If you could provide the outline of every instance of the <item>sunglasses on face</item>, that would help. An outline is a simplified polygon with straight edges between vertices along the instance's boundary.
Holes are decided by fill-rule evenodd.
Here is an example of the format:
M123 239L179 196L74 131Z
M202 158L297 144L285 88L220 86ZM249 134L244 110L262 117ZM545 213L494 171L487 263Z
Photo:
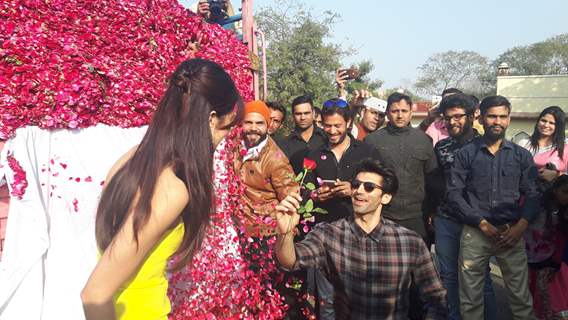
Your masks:
M372 182L366 181L362 181L355 179L353 181L352 179L351 186L353 190L355 190L359 189L360 186L363 185L365 192L370 193L374 191L376 189L382 189L382 186L379 185Z
M342 109L348 107L349 105L345 100L339 99L332 99L325 101L323 104L323 108L330 108L337 107Z

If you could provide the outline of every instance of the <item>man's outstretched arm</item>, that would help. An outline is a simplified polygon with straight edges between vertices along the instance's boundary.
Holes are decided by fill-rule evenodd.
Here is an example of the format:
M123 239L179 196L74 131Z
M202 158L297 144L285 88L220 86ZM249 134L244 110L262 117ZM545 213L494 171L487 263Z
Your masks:
M301 197L296 193L291 193L279 203L276 207L277 230L278 234L275 247L275 254L277 259L282 266L287 269L292 269L296 262L296 256L294 242L294 229L299 222L300 216L297 211L300 207Z

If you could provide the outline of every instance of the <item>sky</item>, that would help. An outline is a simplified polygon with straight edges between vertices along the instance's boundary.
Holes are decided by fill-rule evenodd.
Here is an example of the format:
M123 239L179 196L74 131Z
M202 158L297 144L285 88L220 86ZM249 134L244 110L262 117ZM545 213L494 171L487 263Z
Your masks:
M450 50L458 51L467 50L475 51L493 60L509 48L535 43L559 34L568 32L568 0L542 0L538 1L518 0L478 0L474 1L454 0L406 0L390 1L352 0L348 1L330 0L298 0L312 9L315 16L321 16L326 9L340 14L341 18L333 27L331 42L352 47L358 52L354 55L346 58L342 61L345 66L364 60L370 60L375 66L371 78L385 80L384 88L407 87L413 83L419 75L418 68L433 54ZM276 3L268 0L254 0L254 10ZM237 0L233 0L234 7L240 7ZM184 5L194 1L181 0Z

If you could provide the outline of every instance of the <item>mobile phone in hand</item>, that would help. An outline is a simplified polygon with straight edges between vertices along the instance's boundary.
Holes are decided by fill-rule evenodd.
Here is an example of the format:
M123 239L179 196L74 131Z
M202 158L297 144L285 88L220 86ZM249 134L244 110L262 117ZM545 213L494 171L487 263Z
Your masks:
M347 77L343 79L348 80L353 80L359 77L359 70L356 68L351 68L347 69L341 69L340 72L345 72L347 76Z
M331 189L335 187L336 185L336 181L334 180L322 180L320 186L324 187L324 186L329 188Z

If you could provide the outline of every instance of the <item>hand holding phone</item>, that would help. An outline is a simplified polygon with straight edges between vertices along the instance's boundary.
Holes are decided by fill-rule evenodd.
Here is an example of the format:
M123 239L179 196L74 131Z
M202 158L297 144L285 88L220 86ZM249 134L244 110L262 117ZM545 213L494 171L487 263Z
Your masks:
M335 187L336 181L334 180L322 180L320 185L323 187L327 187L331 189L334 187Z
M342 78L345 80L353 80L359 77L359 70L356 68L350 68L348 69L343 69L339 70L339 73L344 73L347 75Z
M348 181L343 181L337 180L335 186L332 190L333 191L335 196L344 197L350 197L352 192L351 183Z
M332 190L335 186L335 180L324 180L320 181L320 186L317 190L317 200L321 202L326 201L333 197L333 193Z

